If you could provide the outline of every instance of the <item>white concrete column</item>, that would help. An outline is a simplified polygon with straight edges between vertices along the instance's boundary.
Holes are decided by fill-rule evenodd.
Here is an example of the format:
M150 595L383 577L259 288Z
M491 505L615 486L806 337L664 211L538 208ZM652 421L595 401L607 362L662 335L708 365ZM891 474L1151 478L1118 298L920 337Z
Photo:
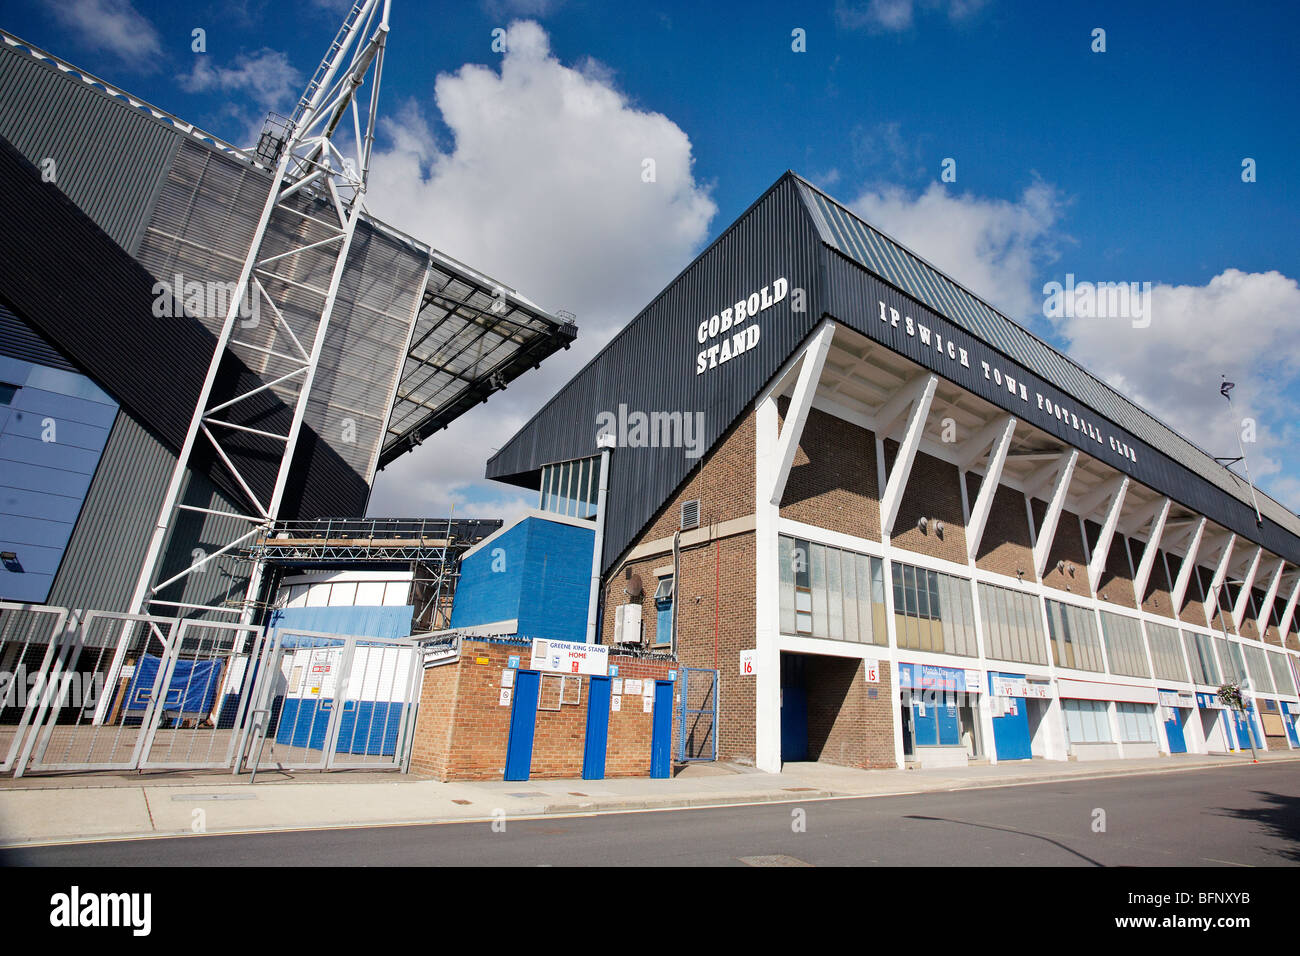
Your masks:
M759 401L756 412L755 568L756 572L755 615L755 641L758 672L755 678L755 765L760 770L776 774L781 768L780 711L779 590L779 555L778 544L779 506L771 504L770 495L777 463L777 408L775 396L769 395ZM737 662L723 662L721 666L738 666Z

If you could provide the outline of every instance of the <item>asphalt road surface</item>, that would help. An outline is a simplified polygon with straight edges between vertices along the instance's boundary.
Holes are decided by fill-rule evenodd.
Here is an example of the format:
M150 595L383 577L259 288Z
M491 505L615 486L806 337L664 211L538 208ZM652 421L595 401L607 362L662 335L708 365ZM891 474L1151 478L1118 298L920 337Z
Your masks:
M2 850L0 866L239 866L243 865L358 866L628 865L633 866L913 865L928 866L1274 866L1300 863L1300 766L1289 763L918 795L524 820L505 820L505 832L497 832L489 822L187 837Z

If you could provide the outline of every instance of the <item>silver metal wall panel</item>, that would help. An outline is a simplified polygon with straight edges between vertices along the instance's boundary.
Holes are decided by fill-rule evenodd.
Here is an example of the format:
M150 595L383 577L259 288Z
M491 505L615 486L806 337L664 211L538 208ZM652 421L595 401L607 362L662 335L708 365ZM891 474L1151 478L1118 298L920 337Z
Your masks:
M53 160L54 183L127 252L135 253L151 202L184 134L75 77L62 74L57 68L0 42L0 135L9 140L31 162L39 167L45 159Z

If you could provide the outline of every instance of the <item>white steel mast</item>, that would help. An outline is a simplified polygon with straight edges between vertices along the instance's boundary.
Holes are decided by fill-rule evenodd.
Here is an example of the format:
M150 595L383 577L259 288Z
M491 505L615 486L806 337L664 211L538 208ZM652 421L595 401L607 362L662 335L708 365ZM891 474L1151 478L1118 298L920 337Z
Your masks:
M198 571L221 554L232 551L257 534L267 532L278 517L319 361L358 219L362 214L375 131L390 0L357 0L298 103L276 162L273 180L223 324L205 380L160 511L130 606L133 613L147 613L164 605L181 613L197 610L239 614L245 624L251 621L262 582L262 562L254 563L242 609L162 600L155 597L162 589ZM232 338L244 302L271 312L290 353L272 352L277 358L290 360L293 367L273 379L214 405L212 391L223 361L240 342ZM154 585L167 537L182 510L239 520L242 532L210 554L201 554L184 570ZM238 512L202 508L179 501L199 441L209 444L223 467L243 491L247 508ZM276 477L269 497L259 497L222 443L243 432L269 439L278 450ZM287 432L268 431L226 421L223 414L263 391L297 387ZM316 255L328 249L334 257L328 289L313 288L283 274L297 256L310 250ZM292 289L296 296L295 314L301 319L303 297L307 295L314 326L295 333L268 288ZM289 200L303 191L328 199L317 206L330 221L303 212L302 195L292 204ZM347 158L335 142L335 133L350 126L355 154ZM279 227L274 254L263 255L263 246L273 219ZM356 94L370 78L369 110L362 116ZM317 228L308 242L303 219ZM284 235L299 238L284 248Z

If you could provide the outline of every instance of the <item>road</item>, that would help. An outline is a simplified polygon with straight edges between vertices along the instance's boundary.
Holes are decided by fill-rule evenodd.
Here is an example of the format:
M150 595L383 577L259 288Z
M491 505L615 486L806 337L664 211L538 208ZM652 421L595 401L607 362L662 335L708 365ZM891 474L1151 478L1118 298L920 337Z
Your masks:
M217 835L0 850L0 866L266 865L327 866L659 865L682 866L808 865L1033 866L1273 866L1300 863L1300 768L1289 763L918 795L523 820L505 819L504 833L487 822L253 834Z

